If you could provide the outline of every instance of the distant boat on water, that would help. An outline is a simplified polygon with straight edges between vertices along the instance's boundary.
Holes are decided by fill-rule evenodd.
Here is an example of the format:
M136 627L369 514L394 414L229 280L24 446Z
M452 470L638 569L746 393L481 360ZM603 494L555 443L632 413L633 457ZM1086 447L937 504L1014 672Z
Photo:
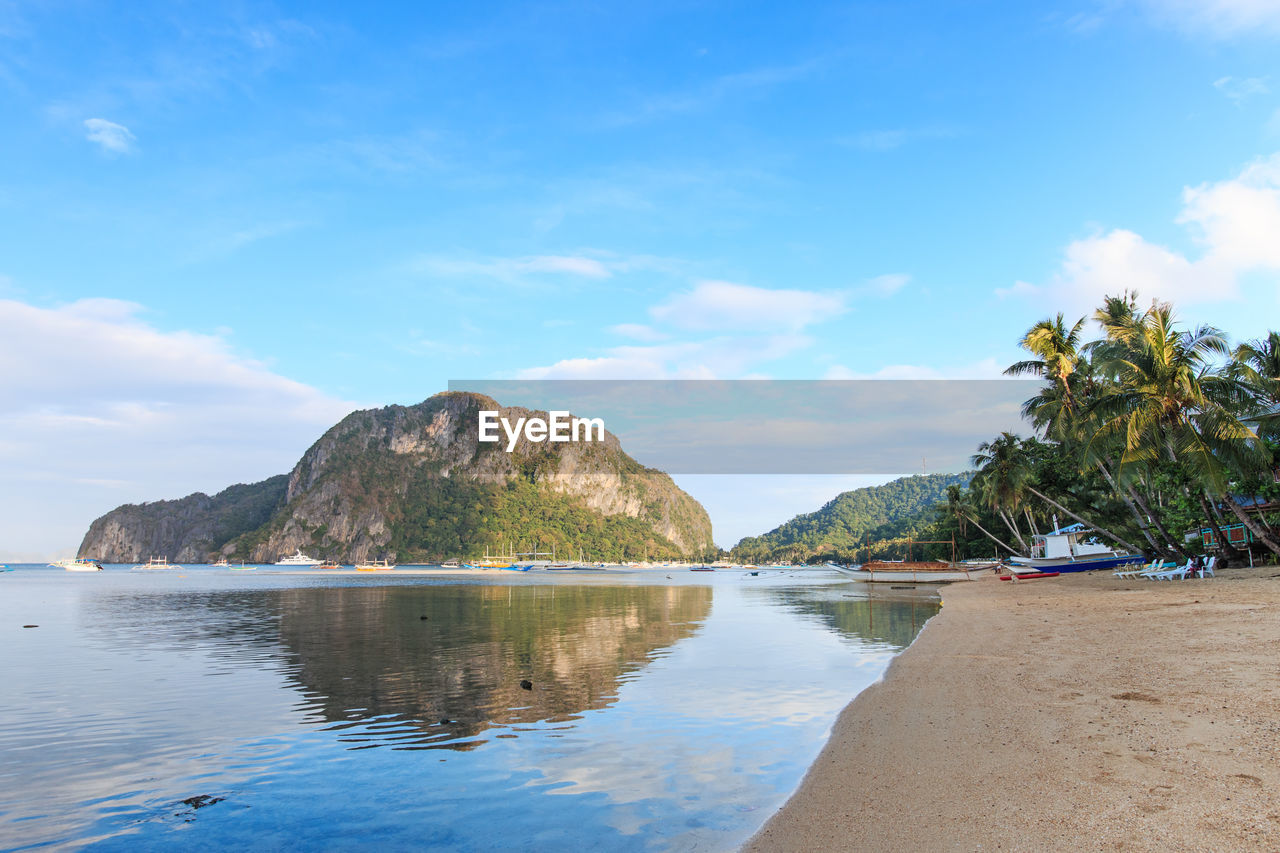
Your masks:
M324 561L304 555L299 548L295 554L284 558L273 565L279 566L310 567L317 566L323 563Z
M230 568L230 565L227 559L225 557L213 563L212 562L211 567L220 568Z
M68 571L86 572L93 571L102 571L103 567L100 562L91 558L69 558L56 561L50 564L50 567L64 569Z
M355 570L360 572L383 571L388 571L396 568L394 564L389 564L387 560L369 560L356 563Z
M446 569L455 569L460 568L460 561L456 559L451 559L440 563L440 567Z
M316 569L327 570L335 570L343 568L339 563L329 561L319 563L315 567Z
M166 557L156 557L152 556L146 563L132 566L130 570L162 570L183 569L183 566L169 563Z

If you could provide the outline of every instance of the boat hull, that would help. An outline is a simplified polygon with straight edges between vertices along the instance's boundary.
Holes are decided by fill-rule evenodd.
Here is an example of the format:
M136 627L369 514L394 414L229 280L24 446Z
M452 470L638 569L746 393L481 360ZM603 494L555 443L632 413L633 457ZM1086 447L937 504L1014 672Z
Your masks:
M1124 555L1110 555L1094 559L1086 558L1071 559L1067 557L1053 558L1011 558L1010 563L1014 564L1015 570L1021 572L1032 571L1070 573L1115 568L1127 565L1138 565L1146 562L1142 556Z
M903 583L949 583L976 579L989 570L913 570L909 569L893 570L872 570L839 566L829 563L829 567L851 578L868 582Z

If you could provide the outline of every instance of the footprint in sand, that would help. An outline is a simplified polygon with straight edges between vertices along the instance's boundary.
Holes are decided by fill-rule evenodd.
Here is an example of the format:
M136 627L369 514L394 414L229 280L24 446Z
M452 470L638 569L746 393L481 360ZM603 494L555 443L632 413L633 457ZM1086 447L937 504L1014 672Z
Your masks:
M1112 695L1111 699L1126 701L1141 701L1153 703L1160 703L1160 699L1156 697L1141 693L1131 691Z

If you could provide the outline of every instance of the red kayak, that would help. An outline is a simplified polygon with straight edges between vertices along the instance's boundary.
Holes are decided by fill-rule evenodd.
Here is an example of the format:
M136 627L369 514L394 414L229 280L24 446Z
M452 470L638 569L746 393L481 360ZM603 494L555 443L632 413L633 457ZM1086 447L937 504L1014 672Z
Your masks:
M1016 579L1020 580L1029 579L1046 578L1057 577L1061 574L1058 572L1041 572L1035 573L1020 574L1016 575ZM998 579L1002 581L1012 580L1015 576L1002 576Z

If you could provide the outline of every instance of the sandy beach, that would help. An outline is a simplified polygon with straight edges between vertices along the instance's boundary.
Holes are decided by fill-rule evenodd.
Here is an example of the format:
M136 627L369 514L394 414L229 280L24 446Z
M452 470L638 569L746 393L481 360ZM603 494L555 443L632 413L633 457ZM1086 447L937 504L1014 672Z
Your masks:
M1216 578L1178 582L1121 581L1103 573L1013 583L990 579L943 588L944 608L884 677L847 707L797 793L744 848L749 851L892 850L1280 850L1280 567L1226 570Z

